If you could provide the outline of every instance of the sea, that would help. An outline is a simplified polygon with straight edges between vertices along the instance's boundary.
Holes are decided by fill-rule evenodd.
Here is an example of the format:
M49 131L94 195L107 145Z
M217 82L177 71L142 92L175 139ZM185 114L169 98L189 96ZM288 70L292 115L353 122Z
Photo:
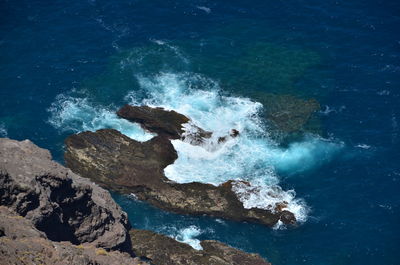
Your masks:
M144 142L155 136L139 126L117 117L115 113L123 104L146 105L174 110L190 117L193 125L213 132L215 137L226 135L233 128L240 130L240 136L218 145L214 140L197 147L180 140L172 140L179 158L163 171L168 178L179 183L202 182L217 185L231 179L248 181L252 186L238 186L235 191L246 208L258 207L268 209L276 202L285 201L298 220L298 225L289 227L279 223L273 227L204 216L180 215L158 209L129 195L112 193L113 197L128 214L133 227L159 232L201 250L200 240L217 240L245 251L259 254L275 265L393 265L400 264L400 35L400 2L392 0L325 0L274 0L229 1L189 0L184 1L156 0L90 0L72 1L0 0L0 136L20 140L29 139L39 146L50 150L55 160L63 164L64 138L74 133L112 127L133 139ZM298 137L288 137L282 132L278 138L266 114L270 106L265 99L272 95L284 95L304 100L316 99L321 107L312 117L311 125Z

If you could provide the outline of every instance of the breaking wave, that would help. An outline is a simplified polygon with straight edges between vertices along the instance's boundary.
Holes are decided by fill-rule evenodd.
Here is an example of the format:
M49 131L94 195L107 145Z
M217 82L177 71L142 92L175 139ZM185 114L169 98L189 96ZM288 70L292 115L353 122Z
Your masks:
M110 109L100 106L96 106L86 98L76 98L71 96L59 95L56 100L49 109L51 115L49 121L53 126L61 131L68 132L97 131L96 130L107 128L112 128L117 130L131 138L140 141L146 141L152 138L154 135L143 130L139 125L120 118L115 114L115 110Z
M201 250L203 249L200 243L201 242L199 239L195 239L201 234L201 230L197 227L193 225L185 228L179 229L176 235L171 235L173 238L180 242L185 243L189 245L193 248L197 250Z
M200 75L189 73L178 74L172 73L162 73L156 76L148 77L138 76L138 80L143 91L131 91L126 98L131 104L155 106L177 111L191 118L191 123L213 133L212 137L208 139L201 145L193 145L188 142L180 140L172 140L173 144L178 153L178 158L175 163L165 168L165 173L168 178L179 183L184 183L196 181L218 185L229 180L244 180L250 184L245 186L237 185L234 190L246 208L255 207L274 210L277 202L286 202L288 209L293 212L299 221L306 221L307 207L303 201L295 198L294 190L284 191L278 186L279 182L277 171L290 171L295 172L311 168L328 159L340 148L340 144L319 137L309 136L305 141L291 144L288 148L281 148L269 137L268 128L259 114L263 107L260 103L247 98L228 96L222 95L217 83ZM229 132L233 129L240 131L240 137L229 137ZM189 132L192 128L192 124L187 124L184 129ZM226 142L218 143L219 137L226 137ZM146 96L142 99L143 92Z
M174 110L191 118L191 122L183 126L187 133L197 126L213 133L210 139L206 139L201 145L194 145L184 140L173 140L172 142L178 154L178 158L175 163L165 168L165 175L170 179L179 183L186 183L195 181L217 185L230 180L245 181L236 183L233 188L245 208L257 207L274 211L279 203L284 203L288 210L294 213L298 221L302 222L307 219L308 207L302 199L298 199L294 190L285 190L280 187L279 172L292 173L312 168L330 159L341 147L340 143L315 136L308 136L303 141L293 143L286 148L282 148L269 136L268 127L261 115L263 109L263 105L248 98L224 95L217 82L201 75L189 72L183 73L173 73L163 72L156 75L136 75L140 90L131 91L126 94L125 101L133 105L146 105ZM145 131L138 125L119 118L115 115L116 108L96 105L86 97L82 98L60 95L49 109L51 116L49 122L58 130L77 132L89 130L93 131L104 128L113 128L133 139L143 141L151 139L154 135ZM240 137L229 136L232 129L239 130ZM226 141L219 141L222 137Z

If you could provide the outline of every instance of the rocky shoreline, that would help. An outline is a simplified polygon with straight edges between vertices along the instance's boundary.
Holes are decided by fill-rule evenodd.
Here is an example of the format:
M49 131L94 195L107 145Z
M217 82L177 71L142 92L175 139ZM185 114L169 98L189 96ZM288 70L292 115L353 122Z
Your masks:
M177 154L169 139L183 139L192 144L199 144L211 137L212 132L208 132L194 125L189 133L182 129L184 125L190 122L189 118L177 112L143 106L132 106L126 105L117 112L119 116L133 122L139 122L145 129L158 134L150 140L142 143L134 140L113 129L104 129L93 132L84 132L72 135L65 140L66 150L64 158L67 166L80 175L90 179L106 188L129 194L133 193L138 199L147 201L160 208L182 214L209 215L239 221L246 221L255 222L270 226L274 225L279 221L285 224L296 224L295 214L285 210L285 201L275 206L273 210L267 210L256 208L246 209L232 188L236 181L229 181L218 186L195 182L183 184L176 183L166 178L163 172L165 167L173 163L177 158ZM240 133L233 127L231 133L217 140L219 142L225 141L229 137L239 137Z
M217 265L238 264L248 264L265 265L269 264L258 255L245 253L216 241L202 241L203 250L199 251L165 236L142 230L131 230L127 216L112 199L109 192L53 161L49 152L35 145L28 140L18 141L0 137L0 257L2 264L97 264L102 265L133 264L151 264L155 265L170 264L212 264ZM106 146L103 148L113 148L113 146Z

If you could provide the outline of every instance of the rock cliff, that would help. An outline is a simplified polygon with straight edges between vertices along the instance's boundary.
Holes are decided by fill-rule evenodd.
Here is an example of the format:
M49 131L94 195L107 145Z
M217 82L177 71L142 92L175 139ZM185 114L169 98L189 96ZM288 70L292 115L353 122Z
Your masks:
M39 264L46 265L87 265L91 264L102 265L151 265L148 263L140 260L140 258L132 258L128 253L124 253L117 251L106 251L102 248L98 248L90 243L86 243L78 245L74 245L69 242L58 242L52 241L47 238L46 234L36 229L31 220L23 217L9 208L0 205L0 264L5 265L35 265Z
M27 140L21 142L8 139L0 138L0 204L11 208L18 214L30 220L37 229L45 233L50 240L59 241L69 241L75 244L86 243L91 243L95 246L107 249L115 249L126 250L130 249L130 239L127 231L130 227L127 216L113 200L108 192L90 181L75 174L70 170L53 161L48 150L42 149Z

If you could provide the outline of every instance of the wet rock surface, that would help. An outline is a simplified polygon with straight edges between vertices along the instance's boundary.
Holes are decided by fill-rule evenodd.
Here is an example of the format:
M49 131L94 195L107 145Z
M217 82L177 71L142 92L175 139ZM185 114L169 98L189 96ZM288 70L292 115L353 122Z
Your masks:
M166 136L171 139L179 139L184 132L182 128L182 124L189 122L189 118L181 114L174 111L169 111L162 108L154 108L147 106L137 106L125 105L119 111L118 109L117 115L122 118L126 119L132 122L136 122L141 124L144 128L151 132L156 133L161 136Z
M147 106L138 106L126 105L117 111L117 115L122 118L129 120L129 121L139 123L143 128L160 136L170 139L182 139L194 145L199 145L203 143L205 139L211 138L212 132L207 131L191 123L189 131L185 128L185 124L187 124L192 120L184 115L171 110L171 111L158 107L155 108Z
M94 245L90 243L86 243L79 245L74 245L69 242L55 242L48 239L44 233L36 229L31 220L21 216L10 208L0 205L0 264L5 265L35 265L39 264L48 265L87 265L91 264L104 265L149 265L149 263L142 261L139 257L133 258L127 253L123 253L118 251L106 251L102 248L98 248Z
M142 143L134 140L113 129L103 129L96 132L84 132L68 137L65 142L66 146L65 159L67 166L80 175L89 178L104 187L125 193L133 193L141 200L147 201L160 208L179 213L200 215L205 214L240 221L250 221L272 226L280 220L285 224L295 223L295 218L292 213L285 210L273 212L256 208L245 209L233 191L231 182L216 186L196 182L184 184L175 183L166 178L163 173L164 168L175 161L177 154L171 143L166 137L158 136L146 142Z
M49 151L38 147L28 140L22 141L15 141L1 137L0 142L0 205L7 206L20 215L31 221L35 228L45 233L47 238L54 241L69 241L75 244L90 243L94 246L109 249L130 250L130 239L127 231L130 227L127 216L113 200L108 192L90 181L75 174L70 170L53 161Z
M209 240L201 241L202 250L195 250L190 246L163 235L157 234L153 232L144 230L131 230L130 232L133 242L133 250L140 256L146 256L155 265L271 265L256 254L250 254L225 245L217 241Z

